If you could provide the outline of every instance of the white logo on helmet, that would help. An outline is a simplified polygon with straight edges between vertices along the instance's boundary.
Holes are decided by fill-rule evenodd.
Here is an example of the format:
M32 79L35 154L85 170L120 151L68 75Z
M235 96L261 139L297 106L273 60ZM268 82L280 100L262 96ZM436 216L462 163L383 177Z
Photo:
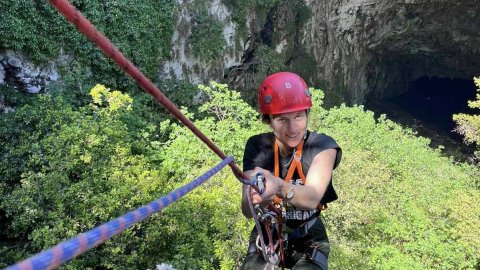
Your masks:
M290 89L292 87L291 83L287 82L285 84L285 88Z

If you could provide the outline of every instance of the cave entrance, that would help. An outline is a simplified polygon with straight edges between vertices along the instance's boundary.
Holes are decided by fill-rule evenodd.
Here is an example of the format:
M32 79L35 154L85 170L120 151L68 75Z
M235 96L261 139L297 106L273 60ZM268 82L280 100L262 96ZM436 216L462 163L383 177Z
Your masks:
M388 118L396 122L409 127L416 131L419 135L431 139L431 146L436 148L440 145L444 145L444 153L453 157L458 160L465 160L472 155L475 149L474 145L464 145L462 136L453 131L455 124L452 118L453 114L463 113L474 114L479 113L468 107L468 100L474 100L476 96L476 88L474 84L473 79L469 80L431 77L422 77L410 83L407 91L400 95L385 100L367 104L367 108L374 111L377 114L387 114Z

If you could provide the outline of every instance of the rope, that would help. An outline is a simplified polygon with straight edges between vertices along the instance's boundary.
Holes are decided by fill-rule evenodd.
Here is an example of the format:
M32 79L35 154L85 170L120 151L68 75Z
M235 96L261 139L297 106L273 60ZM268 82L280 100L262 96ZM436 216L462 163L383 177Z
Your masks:
M160 211L172 203L176 201L203 183L218 172L223 168L234 160L233 157L228 157L220 163L196 179L185 185L175 190L169 194L135 210L129 212L113 220L103 224L77 236L68 240L62 242L53 247L10 267L5 268L4 270L34 270L53 269L65 262L80 255L86 251L103 243L114 236L122 232L132 225L141 221Z
M162 92L159 88L148 79L134 64L129 61L109 39L96 29L96 27L77 10L71 3L66 0L48 0L52 5L83 34L96 45L110 58L126 73L132 77L145 91L151 95L175 117L187 127L209 147L214 152L223 160L226 158L226 155L187 118L181 112ZM242 171L236 165L233 160L229 165L238 180L247 185L251 185L251 183ZM252 187L258 191L257 186Z
M237 179L244 184L249 186L258 192L263 193L253 181L249 181L245 174L237 167L233 159L227 159L226 155L185 116L181 112L162 92L159 88L148 79L134 64L129 61L109 39L96 29L96 27L87 19L70 3L66 0L48 0L52 5L85 36L96 45L126 73L132 77L143 89L153 97L175 117L187 127L224 161L230 160L228 163ZM137 212L131 213L131 212L96 229L92 230L90 234L103 241L90 241L85 234L59 244L53 248L7 269L51 269L56 267L63 262L79 255L85 251L103 242L113 236L119 233L129 226L149 216L160 206L166 207L166 205L156 203L155 205L148 205L144 208L140 208ZM249 200L249 205L257 227L259 226L251 200ZM33 268L33 265L47 266L49 268ZM114 226L117 229L111 229L105 225ZM262 231L260 229L258 232L263 239ZM136 222L131 223L126 222L132 219ZM70 256L66 256L63 254L69 254ZM178 197L172 197L174 200ZM168 204L172 202L167 200ZM159 203L165 203L163 200ZM79 250L76 249L80 246Z

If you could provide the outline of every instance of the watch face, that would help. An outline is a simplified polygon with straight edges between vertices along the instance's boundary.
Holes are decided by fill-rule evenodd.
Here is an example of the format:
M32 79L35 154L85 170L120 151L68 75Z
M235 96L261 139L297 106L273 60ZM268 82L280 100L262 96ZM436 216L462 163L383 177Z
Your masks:
M292 199L295 193L294 189L292 188L287 192L286 197L287 201L288 200Z

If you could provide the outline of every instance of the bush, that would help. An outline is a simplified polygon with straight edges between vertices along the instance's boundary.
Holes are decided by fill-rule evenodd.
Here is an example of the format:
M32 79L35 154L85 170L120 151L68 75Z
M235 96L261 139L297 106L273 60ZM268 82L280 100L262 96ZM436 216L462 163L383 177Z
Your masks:
M375 120L372 112L364 111L362 107L348 107L342 106L313 115L312 122L315 128L333 136L344 150L344 160L335 173L335 184L340 198L325 214L333 246L332 251L331 264L333 268L353 269L475 269L479 263L480 245L473 239L480 239L480 231L476 229L480 221L478 217L480 192L475 186L473 179L479 178L478 170L471 166L463 164L454 164L450 158L442 157L438 149L433 150L428 147L429 141L388 120L383 116Z
M130 113L131 98L117 91L109 92L104 86L96 86L91 92L94 101L88 106L75 111L59 97L44 95L39 97L39 102L33 106L26 106L2 119L2 162L1 178L6 179L0 204L9 222L0 224L7 240L6 246L2 245L1 264L6 265L82 232L155 198L162 190L159 171L141 154L131 153L135 139L121 119L126 114ZM68 269L89 269L98 264L107 268L137 265L136 247L142 241L140 226L138 225L123 235L116 241L95 249L64 267ZM11 130L9 125L20 126L18 130ZM15 168L9 171L9 166Z
M477 146L477 150L471 160L480 165L480 114L476 115L458 114L453 115L453 120L457 123L456 132L457 132L465 137L465 142L468 144L475 143ZM476 100L468 102L468 106L473 109L480 109L480 77L478 78L474 78L475 85L477 86L477 91ZM478 183L480 187L480 180Z
M92 102L80 108L73 107L59 95L40 95L38 100L0 118L0 251L0 267L8 265L156 199L195 178L219 162L219 158L184 127L169 119L160 122L148 109L145 102L136 103L130 96L97 85L91 92ZM428 140L382 117L375 119L372 112L364 111L362 107L340 107L326 110L321 107L323 95L321 91L312 89L315 106L309 116L310 128L333 136L344 150L343 161L335 172L334 183L340 199L331 204L324 215L332 246L330 268L349 269L477 269L480 259L480 192L473 179L479 179L480 171L471 165L457 163L428 147ZM254 224L242 216L240 208L241 186L229 170L225 169L186 197L145 221L132 227L111 240L64 265L62 269L152 269L157 263L168 263L179 269L238 269L246 250L249 233ZM259 121L257 112L242 101L238 92L230 90L224 85L212 82L207 86L199 86L206 100L200 107L182 109L203 132L227 154L240 160L246 140L252 135L266 131L267 127Z

